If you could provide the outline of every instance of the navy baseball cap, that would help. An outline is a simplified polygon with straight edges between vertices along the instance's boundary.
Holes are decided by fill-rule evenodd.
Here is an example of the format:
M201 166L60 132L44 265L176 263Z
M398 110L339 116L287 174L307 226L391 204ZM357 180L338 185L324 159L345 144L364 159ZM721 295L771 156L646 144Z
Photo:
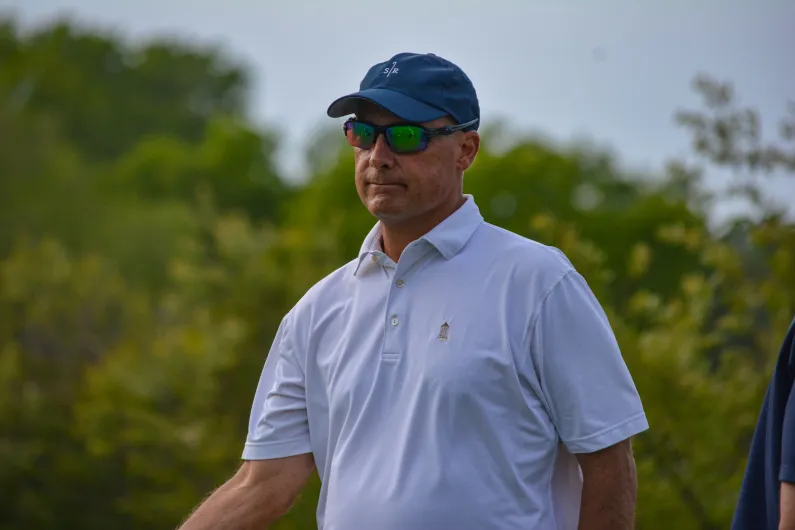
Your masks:
M361 82L359 91L339 98L328 107L327 114L334 119L356 113L358 101L364 100L374 103L402 119L411 122L427 122L449 115L460 125L477 119L478 121L466 129L473 130L478 129L480 114L479 103L473 84L461 68L449 61L434 54L400 53L386 61L372 66Z

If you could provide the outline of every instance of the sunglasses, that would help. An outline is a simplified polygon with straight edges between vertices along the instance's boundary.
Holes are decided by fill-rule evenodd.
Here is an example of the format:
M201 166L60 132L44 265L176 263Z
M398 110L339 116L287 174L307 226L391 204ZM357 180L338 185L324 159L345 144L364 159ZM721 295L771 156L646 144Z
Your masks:
M351 117L344 123L343 128L346 138L351 146L366 150L372 148L375 144L379 134L383 134L388 146L393 153L399 154L414 153L424 151L432 137L449 135L475 124L478 120L477 118L463 124L438 128L428 128L414 124L395 124L387 126L378 126L361 121Z

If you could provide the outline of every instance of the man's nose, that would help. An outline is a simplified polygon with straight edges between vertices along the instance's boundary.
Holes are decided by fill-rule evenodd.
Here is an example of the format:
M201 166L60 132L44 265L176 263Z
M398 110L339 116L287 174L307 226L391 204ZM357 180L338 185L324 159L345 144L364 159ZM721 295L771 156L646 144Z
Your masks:
M388 169L392 167L394 163L394 154L390 149L383 134L378 136L376 142L370 151L370 165L376 169Z

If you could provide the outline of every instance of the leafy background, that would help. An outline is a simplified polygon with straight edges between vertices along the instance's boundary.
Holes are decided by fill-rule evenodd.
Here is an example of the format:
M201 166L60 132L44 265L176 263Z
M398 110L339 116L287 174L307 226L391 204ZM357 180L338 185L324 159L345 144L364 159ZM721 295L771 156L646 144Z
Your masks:
M298 184L281 176L274 161L277 145L274 132L249 116L250 71L217 48L170 39L128 43L110 31L63 20L23 30L11 16L0 21L0 326L0 529L173 529L202 498L236 470L258 375L280 319L309 286L354 256L373 220L360 204L352 184L352 158L338 134L322 134L307 155L312 177ZM731 82L702 74L692 81L701 107L670 110L693 145L687 158L673 158L661 174L640 174L623 169L609 152L586 145L559 147L528 135L504 148L497 123L483 131L483 150L465 179L466 192L474 194L487 221L564 250L587 279L607 311L644 402L652 428L635 441L640 486L636 526L641 529L706 530L728 528L753 428L783 335L795 315L795 225L780 204L763 197L768 175L795 175L795 105L781 113L779 138L763 141L758 111L738 106ZM316 478L278 529L315 528ZM717 225L707 213L719 203L739 199L748 205L742 212ZM713 193L702 183L716 172L731 178L727 192Z

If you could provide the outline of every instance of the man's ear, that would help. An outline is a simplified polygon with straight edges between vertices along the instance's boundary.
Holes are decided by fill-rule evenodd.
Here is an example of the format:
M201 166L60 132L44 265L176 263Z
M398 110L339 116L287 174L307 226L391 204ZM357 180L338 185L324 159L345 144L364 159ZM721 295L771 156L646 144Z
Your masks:
M457 161L457 169L462 172L466 171L472 164L479 150L480 142L479 134L475 131L468 131L463 134L460 143L460 154Z

